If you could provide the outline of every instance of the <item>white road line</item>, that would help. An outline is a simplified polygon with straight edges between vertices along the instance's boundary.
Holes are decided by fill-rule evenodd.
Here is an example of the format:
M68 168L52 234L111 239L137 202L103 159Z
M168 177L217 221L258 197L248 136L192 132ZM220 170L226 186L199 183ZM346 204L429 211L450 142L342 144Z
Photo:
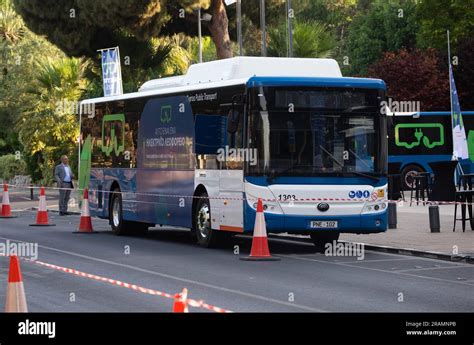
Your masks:
M411 260L415 259L411 257L409 258L402 258L384 259L364 260L343 261L337 261L337 263L344 263L342 264L349 263L362 263L379 262L383 262L402 261Z
M391 271L380 269L355 265L344 264L340 263L331 262L320 260L305 258L295 256L280 254L275 254L275 256L287 257L293 259L307 261L311 261L320 263L336 265L348 267L374 271L386 273L391 274L409 276L429 280L433 280L443 282L451 283L459 285L466 285L470 286L473 284L467 284L463 282L431 277L423 276L395 271Z
M398 270L398 272L424 271L429 270L451 269L456 268L469 268L474 269L474 265L468 264L466 265L451 266L439 267L434 267L418 268L410 269Z
M313 312L327 312L324 310L310 307L289 302L282 301L267 297L253 294L241 291L205 283L189 279L179 277L163 273L145 269L125 264L123 264L107 260L93 257L77 253L67 251L51 247L44 246L38 244L38 247L49 250L94 261L116 266L127 268L133 270L158 276L200 286L217 290L231 293L264 301L282 305ZM19 242L23 242L25 241L8 238L0 237L2 239Z

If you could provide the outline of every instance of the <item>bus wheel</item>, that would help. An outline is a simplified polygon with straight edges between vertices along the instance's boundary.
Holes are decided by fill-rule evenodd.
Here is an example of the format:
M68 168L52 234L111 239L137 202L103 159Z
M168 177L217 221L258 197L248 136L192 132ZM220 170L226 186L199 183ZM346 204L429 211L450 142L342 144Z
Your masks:
M420 167L416 165L408 165L402 170L401 174L402 182L402 186L403 190L411 190L414 186L414 176L420 172L421 172L425 171Z
M126 234L125 226L126 226L122 216L122 197L119 189L114 189L112 196L111 203L109 215L109 222L111 226L113 232L117 235L122 235Z
M210 204L207 198L209 196L205 193L203 193L198 200L193 217L193 231L196 235L196 237L198 244L204 247L210 247L214 246L215 242L216 234L211 228L211 219Z
M340 233L339 232L331 231L322 231L318 232L315 232L310 234L312 240L316 247L318 252L324 252L326 248L325 248L327 244L333 244L333 241L338 241Z

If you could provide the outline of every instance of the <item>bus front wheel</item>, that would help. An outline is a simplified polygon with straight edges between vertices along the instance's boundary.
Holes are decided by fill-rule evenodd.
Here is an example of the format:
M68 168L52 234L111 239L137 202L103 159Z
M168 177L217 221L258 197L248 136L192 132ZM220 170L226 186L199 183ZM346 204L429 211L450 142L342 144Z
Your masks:
M327 231L322 231L320 232L315 232L310 234L312 240L317 249L318 252L324 252L326 248L327 245L329 244L333 245L333 241L338 241L340 233L331 231L325 232Z
M216 233L211 228L211 213L209 200L207 193L202 193L199 198L196 205L193 217L193 232L195 234L198 244L204 247L213 247L216 242Z
M126 234L125 223L123 219L122 206L122 197L119 189L114 189L112 193L109 216L109 222L112 228L112 232L118 235L122 235Z

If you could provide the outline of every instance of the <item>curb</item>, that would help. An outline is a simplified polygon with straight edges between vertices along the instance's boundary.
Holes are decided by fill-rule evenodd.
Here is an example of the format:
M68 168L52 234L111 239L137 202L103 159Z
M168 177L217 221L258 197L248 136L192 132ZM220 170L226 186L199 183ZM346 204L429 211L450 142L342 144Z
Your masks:
M453 255L445 253L439 252L425 251L409 248L399 248L395 247L378 245L368 244L361 242L356 243L363 243L365 248L368 250L393 254L427 258L440 260L454 262L462 262L470 264L474 264L474 257L467 255ZM311 239L299 237L294 237L271 234L269 234L269 238L291 240L299 242L312 243ZM345 243L355 243L357 242L345 241L342 240L338 242Z
M82 213L75 211L69 211L67 212L71 214L72 215L79 215ZM48 212L59 213L59 210L53 210L49 209L47 210ZM38 210L38 207L31 207L31 210L36 211Z

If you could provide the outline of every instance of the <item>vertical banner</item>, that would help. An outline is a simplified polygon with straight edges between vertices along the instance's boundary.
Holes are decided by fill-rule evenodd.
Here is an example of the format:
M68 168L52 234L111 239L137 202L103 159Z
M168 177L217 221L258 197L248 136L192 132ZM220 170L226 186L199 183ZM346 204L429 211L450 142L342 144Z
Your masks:
M102 68L103 84L104 96L110 96L119 95L123 93L122 82L121 67L120 60L119 47L115 47L113 48L102 49L98 51L100 51L102 55Z
M451 64L449 65L451 100L452 128L453 132L453 155L456 159L460 160L469 158L468 148L466 135L465 128L463 123L459 100L455 83Z

